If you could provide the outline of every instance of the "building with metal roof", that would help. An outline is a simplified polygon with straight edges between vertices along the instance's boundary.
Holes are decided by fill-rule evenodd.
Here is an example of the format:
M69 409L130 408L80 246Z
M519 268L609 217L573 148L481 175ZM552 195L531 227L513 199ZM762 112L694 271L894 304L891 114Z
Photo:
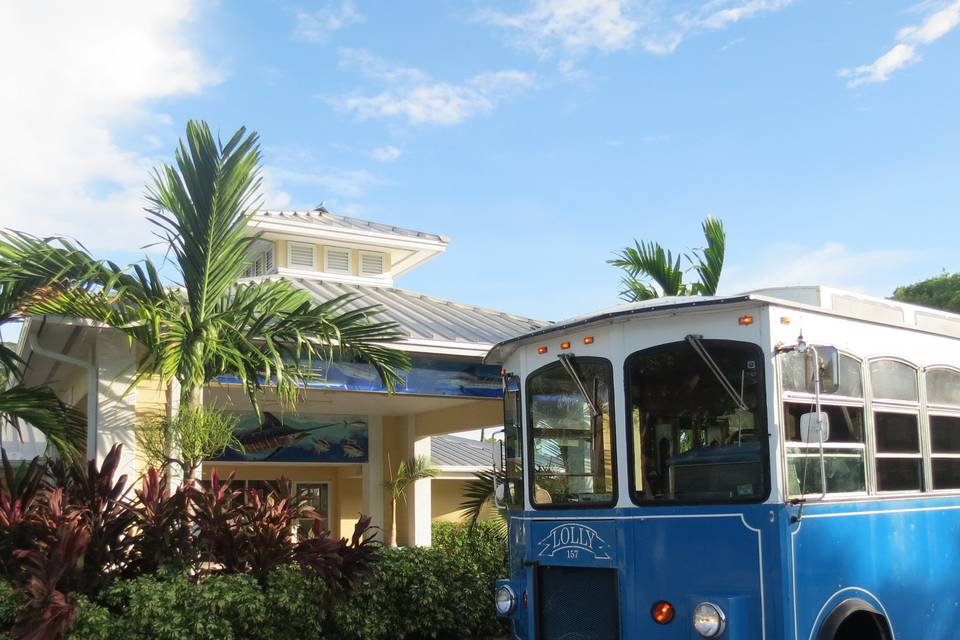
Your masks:
M204 389L204 402L237 413L242 450L230 450L203 465L202 474L235 472L238 482L258 483L286 476L313 500L336 534L349 536L358 513L369 514L382 528L389 523L384 483L404 458L432 455L433 445L444 473L436 480L417 481L399 510L400 544L429 544L432 519L459 519L460 488L482 464L489 468L489 451L445 434L502 425L500 367L482 362L492 345L549 326L545 322L398 288L395 279L447 251L449 240L444 236L338 215L321 208L312 211L262 211L251 216L248 232L256 237L247 251L248 266L241 282L283 278L323 302L353 293L348 309L376 305L380 311L373 319L397 322L405 337L391 346L409 352L412 364L393 393L387 393L371 365L348 357L315 364L317 374L306 386L296 408L284 407L270 394L263 400L264 418L257 419L236 379L225 377ZM168 391L157 379L136 379L136 353L121 333L83 321L45 317L26 319L18 349L29 365L23 382L50 385L64 401L83 410L87 418L87 455L100 461L114 443L124 443L123 472L138 478L144 464L137 454L134 424L145 417L165 411ZM17 443L7 434L5 447L33 450L43 442Z

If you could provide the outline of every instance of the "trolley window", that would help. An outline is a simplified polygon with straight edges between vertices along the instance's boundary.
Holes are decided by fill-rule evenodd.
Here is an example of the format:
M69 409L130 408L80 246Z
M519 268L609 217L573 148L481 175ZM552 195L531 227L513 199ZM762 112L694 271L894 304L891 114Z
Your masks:
M936 490L960 490L960 372L953 369L939 367L929 369L925 372L926 394L929 413L932 477L932 488Z
M765 420L764 381L762 353L756 345L731 341L705 340L692 336L687 341L663 345L635 353L626 361L627 389L631 439L632 491L635 500L642 502L721 502L762 500L768 492L767 431Z
M528 457L532 471L531 502L536 506L608 506L614 504L614 444L612 407L613 403L612 368L608 361L596 358L577 358L566 356L566 360L545 366L528 376L527 389L531 445Z

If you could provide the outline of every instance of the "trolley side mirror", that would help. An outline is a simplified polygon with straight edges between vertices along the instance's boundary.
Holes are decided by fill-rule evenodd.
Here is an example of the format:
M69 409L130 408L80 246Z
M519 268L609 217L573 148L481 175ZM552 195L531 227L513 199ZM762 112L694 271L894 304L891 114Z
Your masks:
M840 385L839 367L840 357L839 351L835 347L829 346L819 346L815 350L809 349L804 353L805 359L805 379L807 392L815 393L815 376L819 375L820 381L820 392L824 394L832 394L838 392Z
M814 412L800 415L800 429L801 441L808 444L816 444L821 442L821 433L823 442L828 441L830 432L829 423L829 415L825 412L820 412L818 421L818 414Z
M497 508L505 508L505 504L506 492L504 484L500 481L505 477L505 455L503 438L498 438L497 436L505 433L505 430L501 430L493 434L494 443L493 450L493 463L494 473L492 474L493 490L493 497L494 503Z

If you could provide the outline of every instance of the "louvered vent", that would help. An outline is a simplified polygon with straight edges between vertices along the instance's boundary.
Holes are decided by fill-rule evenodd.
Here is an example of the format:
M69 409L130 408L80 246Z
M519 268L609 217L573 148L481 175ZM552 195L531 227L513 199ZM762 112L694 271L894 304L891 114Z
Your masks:
M274 251L272 247L264 252L264 259L265 271L268 273L272 272L274 268Z
M326 247L325 252L326 258L325 271L333 273L343 273L347 274L351 272L350 255L350 251L346 249L330 247Z
M313 246L308 244L293 243L291 242L288 247L289 259L289 266L294 267L314 269L314 253Z
M377 276L384 274L384 254L380 253L374 253L364 252L360 254L360 274L366 276Z

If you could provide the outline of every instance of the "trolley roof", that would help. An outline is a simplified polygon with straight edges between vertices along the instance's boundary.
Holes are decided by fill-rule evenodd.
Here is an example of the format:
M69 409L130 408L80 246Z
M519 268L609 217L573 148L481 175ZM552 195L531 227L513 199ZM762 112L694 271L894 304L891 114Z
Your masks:
M619 305L588 314L567 319L540 329L502 341L494 346L487 355L487 360L500 361L520 343L532 338L564 331L613 319L655 312L691 309L759 302L768 305L782 306L941 335L952 338L960 338L960 315L935 309L823 286L794 286L788 287L759 289L729 296L688 296L666 297Z

